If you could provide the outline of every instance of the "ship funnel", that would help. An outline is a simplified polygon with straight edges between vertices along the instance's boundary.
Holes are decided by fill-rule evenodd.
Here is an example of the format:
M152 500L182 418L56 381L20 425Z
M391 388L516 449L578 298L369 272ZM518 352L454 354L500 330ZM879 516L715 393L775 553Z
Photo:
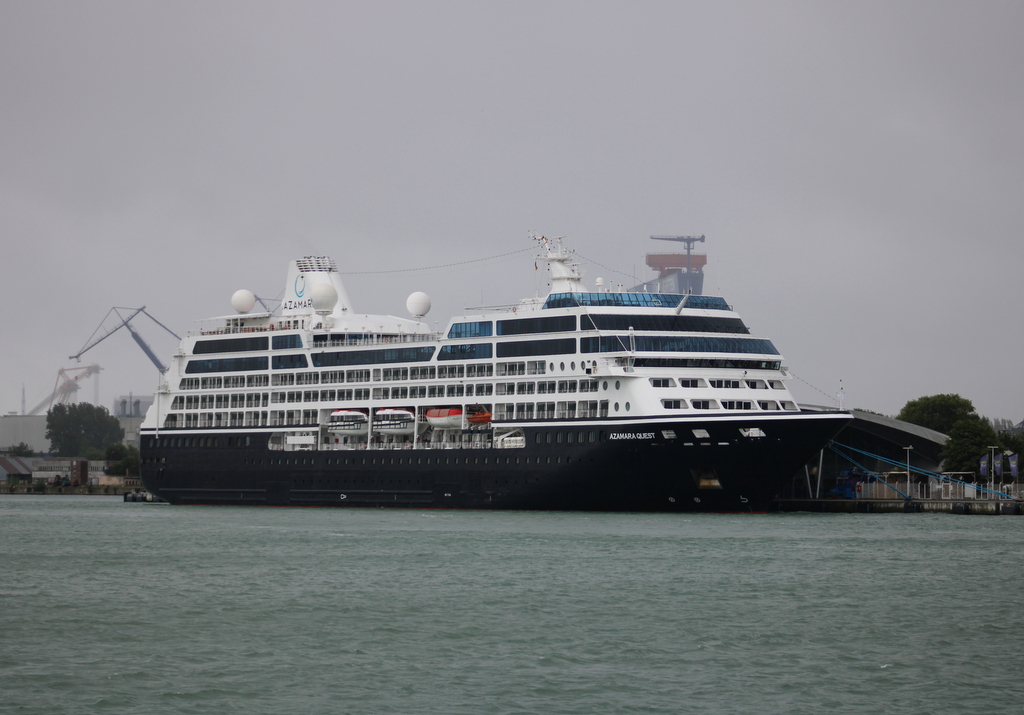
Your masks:
M348 311L352 311L350 302L334 261L328 257L306 257L290 263L287 280L281 307L281 314L298 316L316 314L341 318Z

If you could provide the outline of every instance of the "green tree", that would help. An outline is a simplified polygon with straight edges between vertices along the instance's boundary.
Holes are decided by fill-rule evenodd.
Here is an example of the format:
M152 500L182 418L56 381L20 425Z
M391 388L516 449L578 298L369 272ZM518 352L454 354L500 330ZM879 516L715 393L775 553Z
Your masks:
M105 456L108 463L107 468L107 474L122 476L139 476L139 450L133 446L119 443L110 445L107 449Z
M1002 447L1020 455L1024 456L1024 433L1015 433L1003 432L998 435L999 443Z
M82 456L89 449L105 450L108 445L122 442L124 433L117 418L110 415L106 408L86 403L68 405L60 404L50 409L47 414L47 428L46 437L50 441L52 450L57 456L66 457Z
M35 453L31 446L24 442L20 442L19 444L12 446L5 450L8 455L15 457L32 457Z
M987 420L976 415L959 421L948 431L949 440L940 451L944 471L967 472L978 472L980 458L990 452L989 447L999 444L996 432Z
M949 435L953 428L959 421L978 417L974 407L971 401L956 394L942 394L923 397L907 402L896 418L900 420L919 425Z

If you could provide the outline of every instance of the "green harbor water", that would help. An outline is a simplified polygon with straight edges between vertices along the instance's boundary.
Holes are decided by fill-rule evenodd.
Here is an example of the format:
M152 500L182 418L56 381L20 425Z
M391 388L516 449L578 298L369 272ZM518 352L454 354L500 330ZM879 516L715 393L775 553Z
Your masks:
M109 497L0 496L0 713L1024 713L1024 518L911 514L647 515L643 514L183 507L125 503Z

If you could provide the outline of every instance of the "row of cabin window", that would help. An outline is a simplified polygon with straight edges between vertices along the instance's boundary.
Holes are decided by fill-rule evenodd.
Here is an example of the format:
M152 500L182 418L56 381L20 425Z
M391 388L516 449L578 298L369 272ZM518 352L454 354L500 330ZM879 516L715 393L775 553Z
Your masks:
M386 387L374 388L372 392L372 399L377 400L417 398L435 398L473 396L489 396L493 394L494 385L489 384L469 384L417 386L405 387Z
M271 404L366 399L390 399L427 398L523 394L559 394L598 391L598 380L572 380L465 385L419 385L408 387L374 388L371 393L369 389L313 390L261 393L175 396L170 410L211 409L266 406Z
M180 413L166 414L163 427L168 429L183 428L187 429L202 428L281 426L290 425L318 425L320 421L320 411L316 409L288 410ZM578 401L527 403L501 403L494 405L494 418L498 420L507 419L525 420L534 419L562 419L608 417L609 401Z
M495 368L493 363L402 368L387 368L343 370L328 370L316 372L276 373L271 376L265 374L259 375L194 378L182 378L179 384L180 390L219 389L237 387L283 386L384 381L480 378L493 376ZM544 374L543 363L529 371L526 363L498 363L499 374Z
M579 380L541 381L539 382L497 383L495 394L499 395L512 394L555 394L581 392L597 392L599 384L597 380Z
M747 410L778 411L782 410L793 411L798 409L794 402L788 401L778 402L773 400L763 401L733 400L721 400L707 399L701 400L665 399L661 403L665 409L676 410L691 408L697 410L714 410L718 409L729 410Z
M776 380L762 380L758 379L742 380L690 378L650 378L650 384L657 388L672 388L677 386L685 388L699 388L708 387L724 389L737 389L741 388L758 389L784 389L783 382Z
M608 417L609 404L607 400L601 401L582 401L523 403L499 403L494 405L493 418L497 420L563 419Z
M179 436L177 437L145 437L146 448L220 448L222 443L220 436ZM537 444L551 444L597 442L598 434L595 430L582 431L537 432L535 438ZM231 447L251 446L253 438L249 435L241 436L228 435L225 439L226 446ZM326 463L349 464L351 457L326 457ZM409 464L413 464L412 459L416 459L418 464L431 463L431 457L409 457ZM312 464L315 457L296 457L296 465L300 458L305 465L307 458ZM143 463L158 462L160 458L144 458ZM600 435L601 441L605 441L605 433L601 430ZM484 457L484 464L488 463L488 457ZM266 413L262 413L262 417L266 418ZM276 462L282 464L282 458ZM272 458L269 463L273 464Z
M264 407L268 405L271 398L270 393L235 393L225 394L189 395L179 395L174 398L170 410L218 409L225 408Z
M270 425L268 411L249 411L245 412L209 412L174 414L168 414L165 418L163 427L169 429L182 428L186 429L207 428L238 427L258 427ZM316 411L313 409L314 419Z
M236 375L221 377L210 377L198 378L190 377L182 378L179 384L179 389L186 390L252 387L264 387L270 385L270 375L265 374Z
M478 364L400 368L390 368L343 370L327 370L319 372L279 373L269 376L265 374L198 378L183 378L178 385L181 390L247 387L306 385L379 381L396 381L430 379L453 379L521 375L546 374L546 364L542 361L498 363L496 367L491 364ZM743 380L688 378L650 378L650 385L661 388L682 387L696 388L703 387L723 388L784 389L782 381L755 379ZM538 387L538 392L543 392L543 388Z

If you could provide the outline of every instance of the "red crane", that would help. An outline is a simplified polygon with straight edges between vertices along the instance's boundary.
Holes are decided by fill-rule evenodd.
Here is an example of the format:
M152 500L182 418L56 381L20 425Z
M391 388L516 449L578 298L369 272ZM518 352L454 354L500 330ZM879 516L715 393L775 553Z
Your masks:
M50 395L45 398L26 414L35 415L40 413L44 407L48 410L55 404L66 404L70 399L80 388L79 383L90 376L98 374L101 369L99 365L94 364L89 366L74 368L61 368L58 373L54 389Z

